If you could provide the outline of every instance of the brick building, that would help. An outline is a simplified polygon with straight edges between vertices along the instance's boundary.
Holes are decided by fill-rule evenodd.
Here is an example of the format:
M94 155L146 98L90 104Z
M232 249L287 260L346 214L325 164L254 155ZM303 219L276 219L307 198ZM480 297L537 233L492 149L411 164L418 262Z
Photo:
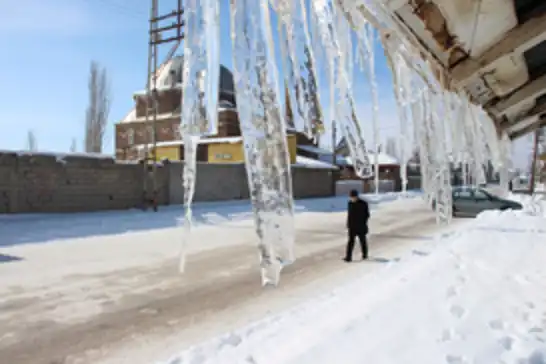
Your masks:
M157 83L158 114L156 124L156 159L184 160L183 144L179 130L181 114L182 86L182 70L183 56L177 56L160 68ZM226 67L220 66L218 123L218 134L201 140L197 152L197 158L198 162L219 163L244 162L243 146L236 105L233 75ZM147 96L145 91L138 91L133 96L135 105L122 121L115 125L116 160L131 160L143 158L146 145L150 147L152 127L151 120L146 126L146 114ZM287 139L292 163L296 163L296 145L303 144L313 144L313 142L290 127L287 131ZM286 111L289 120L291 112L288 107Z
M182 74L183 56L177 56L160 67L157 83L158 116L155 126L156 130L156 139L157 143L174 141L180 139L179 127L181 115L182 83ZM151 142L152 122L146 123L146 111L147 99L146 90L136 92L133 96L135 103L134 107L120 122L115 125L115 134L116 158L123 160L138 158L139 147ZM225 137L240 136L240 131L236 109L236 104L233 79L232 73L222 65L220 71L218 123L219 128L217 137Z

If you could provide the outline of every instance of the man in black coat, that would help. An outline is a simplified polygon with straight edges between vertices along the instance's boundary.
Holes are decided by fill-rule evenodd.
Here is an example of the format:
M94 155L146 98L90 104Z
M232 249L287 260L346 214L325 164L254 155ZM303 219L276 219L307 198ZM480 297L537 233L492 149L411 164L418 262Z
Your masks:
M350 200L348 204L347 226L349 238L344 259L347 262L351 262L356 237L358 237L362 251L362 259L368 259L368 248L366 238L368 231L368 221L370 216L368 203L365 201L359 198L359 192L353 189L350 193Z

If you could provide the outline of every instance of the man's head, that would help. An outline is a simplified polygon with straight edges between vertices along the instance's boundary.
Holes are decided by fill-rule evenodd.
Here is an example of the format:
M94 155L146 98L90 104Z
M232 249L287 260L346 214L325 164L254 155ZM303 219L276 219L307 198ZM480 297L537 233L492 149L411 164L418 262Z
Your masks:
M359 194L357 190L351 190L349 195L350 199L350 200L354 202L358 200Z

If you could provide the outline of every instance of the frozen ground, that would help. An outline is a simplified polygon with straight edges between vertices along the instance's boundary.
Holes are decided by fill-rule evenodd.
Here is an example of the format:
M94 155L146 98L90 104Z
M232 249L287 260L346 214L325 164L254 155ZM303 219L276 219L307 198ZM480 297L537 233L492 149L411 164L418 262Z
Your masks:
M351 269L340 262L346 238L345 225L346 198L298 201L296 221L298 262L284 271L282 288L267 291L260 287L255 236L248 203L202 204L195 207L199 225L195 230L186 274L182 276L177 273L177 258L181 229L177 226L181 208L167 208L158 213L134 211L87 214L0 216L0 356L6 363L150 363L169 356L181 348L291 306L310 296L335 287ZM386 259L412 247L416 239L428 239L437 231L432 214L418 199L396 200L397 194L383 195L378 202L372 197L371 253ZM368 270L385 263L379 258Z
M340 261L346 240L345 223L346 198L299 201L296 219L298 261L284 271L279 289L260 288L255 239L248 203L202 204L196 207L199 225L196 229L185 276L177 275L177 258L181 229L176 225L182 210L173 207L157 213L123 212L54 216L0 217L0 362L23 364L62 364L241 363L252 357L255 363L362 363L414 363L454 363L477 359L476 363L515 362L512 358L532 358L521 363L543 363L537 348L544 347L544 269L537 264L546 258L538 239L544 240L544 219L513 215L484 216L479 220L457 220L448 228L437 227L431 211L417 198L398 199L395 193L371 200L372 212L370 244L372 260L347 264ZM491 361L479 361L480 350L490 350ZM194 347L168 361L174 353Z
M370 274L368 264L353 265L351 279L345 284L279 314L269 316L242 328L195 346L172 359L169 364L198 363L312 364L350 363L449 363L499 363L546 364L546 216L528 216L537 213L536 207L528 207L522 212L486 212L454 233L437 235L433 240L421 240L411 251L403 253ZM513 197L529 204L530 196Z

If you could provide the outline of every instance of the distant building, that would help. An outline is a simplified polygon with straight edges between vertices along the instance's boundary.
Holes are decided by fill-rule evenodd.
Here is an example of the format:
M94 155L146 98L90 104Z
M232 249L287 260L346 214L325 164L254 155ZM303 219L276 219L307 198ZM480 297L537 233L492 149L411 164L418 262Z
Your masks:
M158 87L157 91L158 111L156 126L156 159L184 160L184 150L179 129L182 109L181 105L182 97L182 70L183 56L177 56L160 68L157 81ZM244 162L244 152L236 105L233 75L226 67L220 66L218 122L218 134L211 137L203 138L198 147L197 156L198 162L219 163L231 163ZM146 125L146 100L147 96L145 91L138 91L133 96L136 105L115 127L116 159L131 160L144 158L144 149L152 147L150 137L152 129L151 116L150 122ZM292 129L288 129L287 138L292 163L296 163L297 143L314 144L308 138Z
M380 186L381 190L398 190L401 188L400 177L400 164L396 158L385 153L378 153L378 162L380 183L384 186ZM339 178L342 180L363 180L363 191L371 191L373 188L374 178L364 179L360 178L356 173L353 164L348 148L344 145L340 143L336 148L335 164L340 168ZM298 144L297 149L299 155L325 162L334 163L333 152L313 145ZM368 153L373 171L375 154L371 150Z

